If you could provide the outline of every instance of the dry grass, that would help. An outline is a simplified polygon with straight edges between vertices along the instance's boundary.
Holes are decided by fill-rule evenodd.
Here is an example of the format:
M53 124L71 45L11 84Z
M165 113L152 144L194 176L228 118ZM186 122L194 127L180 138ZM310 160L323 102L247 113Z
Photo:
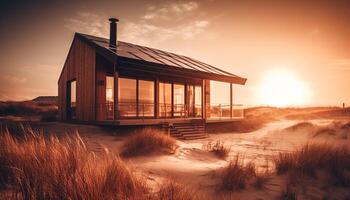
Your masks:
M84 144L78 134L74 136L67 136L61 139L51 136L45 139L43 135L38 134L31 130L27 130L27 135L21 139L16 139L7 130L0 135L0 183L9 193L9 198L14 199L127 199L142 199L146 193L146 189L143 181L137 178L118 157L106 151L98 156L87 150Z
M228 157L230 150L230 148L226 147L222 141L219 140L214 143L210 142L208 142L204 147L204 149L215 154L218 157L222 159L226 159Z
M121 155L127 157L143 155L155 153L174 153L177 148L176 141L175 139L167 135L162 131L158 129L146 128L138 132L136 132L125 141Z
M287 184L285 190L282 191L281 198L279 199L284 200L296 200L297 198L297 193L295 187L290 184Z
M30 101L16 102L1 102L0 100L0 116L15 116L22 117L35 116L39 116L41 121L49 122L50 121L56 121L57 119L57 115L58 109L57 105L47 104L41 104Z
M203 199L199 197L194 190L181 184L170 178L165 181L164 181L159 190L157 193L155 193L153 198L159 200L170 200L168 199L175 200L190 200Z
M301 177L306 176L312 177L316 178L316 170L323 170L327 172L330 176L336 185L349 186L350 184L350 152L344 147L336 147L324 144L314 144L310 145L308 144L294 152L288 153L281 153L277 156L274 159L277 174L283 174L287 172L292 172Z
M220 189L227 191L233 191L243 189L247 187L248 181L255 177L255 167L253 163L244 164L244 160L241 156L237 155L238 156L235 156L233 160L231 160L227 167L224 168L221 174L221 178Z

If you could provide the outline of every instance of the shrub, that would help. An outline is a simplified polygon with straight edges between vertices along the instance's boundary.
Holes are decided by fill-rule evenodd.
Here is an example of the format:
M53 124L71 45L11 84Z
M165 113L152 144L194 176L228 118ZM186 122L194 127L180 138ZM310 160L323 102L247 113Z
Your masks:
M214 143L210 142L209 142L204 146L205 150L206 150L213 153L218 157L222 159L226 159L228 157L230 150L230 148L224 146L224 143L219 140Z
M11 192L14 199L127 199L133 199L141 197L146 194L146 188L143 181L135 176L127 167L119 157L106 151L98 155L88 151L79 135L69 136L59 139L55 136L51 136L46 139L41 135L33 131L29 130L23 139L17 139L11 135L8 131L0 134L0 182L2 186L7 188Z
M172 179L169 179L164 182L163 183L158 192L155 194L154 199L157 200L170 200L168 199L175 200L189 200L202 199L195 195L195 191L191 189L181 184L180 184Z
M293 152L287 153L281 153L274 158L275 167L278 174L282 174L288 172L295 172L297 175L302 176L306 175L312 177L316 177L316 170L324 170L329 173L334 180L334 183L337 184L346 186L350 185L350 154L348 150L344 147L334 147L329 145L323 144L314 144L310 145L308 144Z
M297 199L297 195L295 187L294 188L291 184L287 184L286 187L286 189L282 191L281 198L283 200L295 200Z
M249 163L246 165L244 165L244 159L238 155L232 160L231 160L227 167L224 168L221 175L221 181L220 188L224 190L231 191L237 190L245 188L249 180L253 178L255 175L255 167L253 163Z
M157 129L150 128L146 128L138 132L135 133L126 140L122 148L121 156L122 155L126 157L135 156L136 156L154 153L157 152L174 153L177 148L176 141L175 139L165 134L161 130Z

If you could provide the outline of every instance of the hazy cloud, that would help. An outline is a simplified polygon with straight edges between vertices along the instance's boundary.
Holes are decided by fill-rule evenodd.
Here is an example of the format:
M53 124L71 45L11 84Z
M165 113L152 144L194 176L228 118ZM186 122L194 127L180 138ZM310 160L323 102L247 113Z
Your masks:
M199 17L196 14L196 12L200 6L197 2L189 1L191 2L184 2L168 3L161 5L152 5L148 6L146 13L139 18L136 22L128 22L125 26L122 33L122 38L128 41L138 43L145 44L162 42L168 40L176 38L179 39L192 39L197 35L201 33L210 25L210 21Z
M350 58L346 59L339 59L334 61L330 63L330 66L334 67L339 70L350 70Z
M197 16L195 12L200 7L199 3L192 1L187 2L170 2L159 5L150 5L146 8L146 12L140 16L136 21L127 21L119 26L120 32L119 39L134 43L145 44L157 43L176 38L179 39L191 39L201 33L210 25L210 21ZM98 15L94 13L82 12L78 12L75 17L65 19L66 22L65 27L73 31L85 33L103 37L108 37L109 31L109 25L105 20L109 17L102 15Z
M86 33L101 37L105 37L109 30L109 25L110 24L106 23L107 16L99 15L93 13L83 12L78 12L76 16L73 18L69 18L65 19L66 22L65 27L75 32L79 32Z
M7 82L16 83L24 83L28 80L26 78L22 77L15 76L13 75L2 74L1 73L0 78L3 82L9 83Z
M148 12L141 17L141 18L146 20L150 20L154 19L159 20L163 20L178 19L183 17L184 15L197 9L199 6L197 2L189 1L191 2L184 2L170 3L159 6L153 6L155 5L148 6L147 11Z

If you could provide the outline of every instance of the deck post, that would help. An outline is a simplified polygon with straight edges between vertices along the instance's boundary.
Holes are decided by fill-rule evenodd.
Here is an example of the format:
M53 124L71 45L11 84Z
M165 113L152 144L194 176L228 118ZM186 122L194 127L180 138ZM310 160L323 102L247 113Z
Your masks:
M233 116L233 90L232 92L233 86L231 82L230 84L230 117L232 120Z
M114 110L113 119L115 120L117 119L118 109L118 72L116 68L117 68L116 63L116 62L113 63L114 67L114 91L113 89L114 93Z
M154 108L155 114L155 118L159 118L159 106L160 108L159 101L159 79L156 79L155 82L155 102L154 100L155 104L155 110Z

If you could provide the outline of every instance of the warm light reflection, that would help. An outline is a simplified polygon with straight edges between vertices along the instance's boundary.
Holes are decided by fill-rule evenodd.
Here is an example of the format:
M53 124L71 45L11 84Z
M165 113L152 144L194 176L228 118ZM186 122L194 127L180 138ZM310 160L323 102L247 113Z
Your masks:
M296 106L305 105L306 102L310 94L306 84L302 81L297 78L291 71L287 70L283 70L279 69L280 70L273 70L269 71L264 75L262 80L258 88L258 101L265 105L275 106L279 107L292 106Z

